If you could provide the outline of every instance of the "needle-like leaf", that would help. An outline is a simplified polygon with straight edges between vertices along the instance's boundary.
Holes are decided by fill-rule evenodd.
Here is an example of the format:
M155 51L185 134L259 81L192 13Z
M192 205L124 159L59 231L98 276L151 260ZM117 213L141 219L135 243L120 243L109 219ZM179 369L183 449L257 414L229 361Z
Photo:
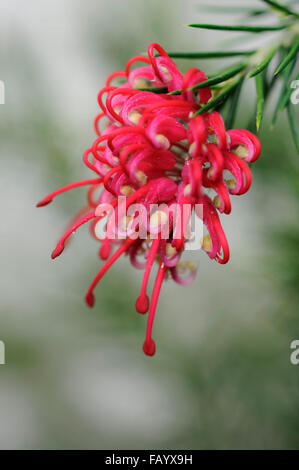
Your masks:
M275 9L288 15L294 16L297 18L299 18L299 14L293 11L285 5L284 5L279 2L272 0L261 0L265 3L269 5Z
M193 86L192 89L193 91L199 89L208 87L216 84L221 83L236 75L247 67L247 64L241 63L240 63L236 65L226 70L226 71L219 75Z
M154 87L140 88L136 88L140 91L148 91L154 93L168 93L168 89L165 85L165 87Z
M289 102L287 106L287 111L289 122L290 128L294 142L298 155L299 153L299 135L297 126L295 120L295 116L294 109L293 105Z
M278 50L279 48L279 46L274 47L276 48L271 49L271 50L265 57L260 64L257 65L248 75L249 78L251 78L262 72L268 65L271 61Z
M299 36L297 36L294 43L286 57L285 57L278 67L275 72L275 75L277 75L284 70L289 63L295 58L299 50Z
M244 81L244 77L243 77L238 84L238 85L233 93L230 104L229 110L225 123L226 128L229 129L233 128L236 115L238 107L240 95L242 87Z
M259 130L261 122L263 117L264 105L264 83L262 74L258 74L255 79L256 81L257 102L256 111L256 125L257 131Z
M232 83L227 87L225 89L222 93L218 94L215 98L210 99L208 103L198 110L194 115L195 116L203 113L206 112L211 109L214 108L214 109L221 104L229 97L232 92L238 85L240 81L236 81Z
M167 93L170 95L180 95L182 93L182 89L179 89L175 90L171 92Z
M280 110L280 106L285 94L288 90L289 86L289 79L293 70L294 66L294 63L290 63L285 69L283 74L283 78L279 95L274 111L272 121L272 126L274 126L278 115L278 111Z
M287 24L283 24L268 26L267 25L261 26L239 25L226 25L204 24L188 24L189 27L205 29L229 31L245 31L253 33L258 33L270 31L277 31L285 29L289 26L289 23L285 23Z
M250 51L221 51L199 52L168 52L169 57L173 58L186 59L203 59L222 58L226 57L245 56L249 56L255 53L257 51L253 50L248 50Z

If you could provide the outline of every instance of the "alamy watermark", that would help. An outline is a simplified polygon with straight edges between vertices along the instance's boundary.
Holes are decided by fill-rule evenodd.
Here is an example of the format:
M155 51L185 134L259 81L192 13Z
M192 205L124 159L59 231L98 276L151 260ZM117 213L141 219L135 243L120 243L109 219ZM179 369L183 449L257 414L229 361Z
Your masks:
M128 205L126 196L122 196L118 198L116 207L108 203L100 204L96 209L95 214L99 219L95 226L95 234L98 239L102 240L106 238L113 240L113 239L138 238L142 240L160 238L166 240L178 240L183 238L186 242L185 249L192 251L202 249L203 229L203 204L181 204L173 203L169 205L165 204L151 204L147 205L139 203ZM107 214L107 219L103 217Z
M291 364L296 365L298 365L299 363L299 340L293 340L290 345L290 347L293 351L290 356L290 360Z
M0 104L5 104L5 85L3 81L1 79L0 81Z
M5 346L4 342L0 340L0 365L4 365L5 363Z
M299 80L293 80L290 86L291 86L292 90L293 88L294 90L291 94L290 100L291 98L291 103L295 105L299 103Z

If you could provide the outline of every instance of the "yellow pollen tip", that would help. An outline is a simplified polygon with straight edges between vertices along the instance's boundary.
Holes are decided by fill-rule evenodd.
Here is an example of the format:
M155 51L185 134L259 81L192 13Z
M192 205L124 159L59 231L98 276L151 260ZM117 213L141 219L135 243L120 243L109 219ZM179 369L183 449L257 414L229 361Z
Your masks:
M162 211L156 210L158 211L154 212L150 218L150 227L153 228L159 227L162 224L166 223L166 222L168 219L168 217L166 213Z
M147 82L144 78L140 78L140 77L135 79L135 87L138 88L148 88L150 86L148 80Z
M134 192L134 191L133 187L132 187L128 185L123 185L125 186L121 186L120 190L121 192L124 196L128 196Z
M221 200L219 197L220 196L215 196L215 197L213 201L215 207L219 209L220 209L222 205Z
M202 238L201 243L202 249L206 251L210 251L212 248L212 241L210 235L207 235Z
M137 179L140 183L145 184L147 181L147 177L144 172L140 171L142 170L137 170L135 173L135 175Z
M187 196L191 194L191 184L187 184L183 191L185 196Z
M231 180L226 180L225 182L227 187L229 188L227 189L234 189L236 186L236 181L233 179L229 179Z
M207 175L210 179L213 175L214 170L213 167L210 167L207 173Z
M132 123L137 125L141 117L141 114L139 112L135 111L131 111L128 116L129 119Z
M166 246L165 251L167 256L173 256L177 254L177 250L169 243L167 243Z
M167 82L168 83L172 81L172 77L168 69L164 66L160 66L161 70L163 71L164 77L163 77Z
M196 144L194 141L189 147L189 151L188 152L190 156L194 156L194 155Z
M248 155L248 150L245 146L241 145L240 145L235 149L235 153L241 158L246 158Z
M164 147L162 148L168 149L170 147L170 143L168 139L162 134L156 134L155 138L156 142L162 145Z

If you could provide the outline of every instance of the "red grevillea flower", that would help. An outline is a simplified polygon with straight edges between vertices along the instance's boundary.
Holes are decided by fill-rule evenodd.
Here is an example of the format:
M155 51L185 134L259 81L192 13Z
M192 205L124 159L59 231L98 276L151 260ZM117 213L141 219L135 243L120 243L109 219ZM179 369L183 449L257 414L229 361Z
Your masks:
M63 250L68 237L79 227L87 222L91 222L91 230L95 238L101 242L99 256L105 263L93 280L86 294L86 302L91 307L94 303L94 289L102 277L122 254L128 254L134 267L144 269L140 293L136 302L136 311L143 314L149 310L146 334L143 350L148 355L155 354L155 344L152 338L152 328L159 295L163 281L170 276L179 284L187 284L194 279L196 272L193 263L180 261L186 241L185 230L186 226L182 221L180 234L176 236L170 209L174 203L179 207L188 204L193 211L201 203L203 210L199 215L208 233L202 240L202 247L211 259L223 264L229 260L229 248L218 213L230 214L231 208L230 195L240 195L245 193L251 185L251 173L247 163L254 162L260 154L260 143L256 136L244 129L226 130L220 114L216 112L196 114L203 104L208 102L211 97L210 87L202 88L197 92L191 90L192 86L208 79L203 72L195 68L188 70L184 76L159 44L151 44L148 49L148 57L138 56L129 60L124 71L113 72L108 78L105 87L99 92L98 99L101 111L95 119L96 140L83 154L84 163L96 174L96 178L77 182L66 186L52 193L38 203L38 207L50 203L56 195L78 186L90 185L87 195L88 204L82 209L58 243L51 257L56 258ZM114 228L109 228L109 214L116 205L120 196L125 197L125 210L137 203L143 204L150 227L145 238L136 237L133 229L124 237ZM159 265L151 299L147 296L147 288L151 270L155 260ZM161 219L169 223L170 230L166 238L161 236L162 226ZM151 205L164 203L164 210L151 211ZM145 88L164 87L161 94L155 93ZM106 223L104 236L99 234L98 226ZM118 87L112 84L115 79L121 79L125 82ZM125 218L128 225L133 223L135 215ZM105 122L104 130L99 130L102 118ZM138 68L133 67L138 62L144 63ZM175 90L180 90L175 94L169 94Z

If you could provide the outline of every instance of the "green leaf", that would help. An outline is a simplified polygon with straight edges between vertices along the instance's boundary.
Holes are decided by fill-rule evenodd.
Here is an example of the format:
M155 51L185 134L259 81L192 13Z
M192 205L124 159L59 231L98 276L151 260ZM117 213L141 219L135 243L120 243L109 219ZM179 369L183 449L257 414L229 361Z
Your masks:
M225 121L225 125L227 129L231 129L233 128L237 110L239 102L240 95L243 83L244 83L244 77L243 77L238 84L232 96L231 102L229 110L227 117Z
M240 81L236 81L232 83L225 89L225 90L214 98L210 99L208 103L198 110L194 115L194 116L199 115L213 108L215 108L221 104L229 97L232 92L238 85Z
M195 90L208 87L216 84L221 83L236 75L247 67L247 64L241 63L238 64L230 68L226 71L220 75L216 76L198 84L195 85L190 89Z
M271 49L271 50L265 57L260 64L257 65L248 75L249 78L251 78L262 72L269 64L278 50L279 48L279 46L274 47L276 48Z
M274 126L276 122L277 117L280 104L284 96L287 89L288 81L291 73L290 70L290 66L292 64L289 64L289 65L285 70L285 71L280 91L277 102L275 106L273 115L272 120L272 126Z
M276 70L274 74L275 75L277 75L285 69L288 64L292 61L297 54L299 50L299 37L298 35L295 39L294 45L292 46L287 55L280 64Z
M287 110L288 118L291 131L295 146L298 154L299 154L299 136L298 129L296 125L295 119L295 115L293 105L289 102L288 101Z
M200 52L167 52L169 56L169 57L173 58L188 59L202 59L219 58L226 57L245 56L249 56L255 53L257 51L255 50L251 50L247 51L222 51Z
M261 74L257 74L255 79L256 81L257 102L256 111L256 125L257 131L259 130L261 122L263 117L264 105L264 82L263 77Z
M148 91L154 93L168 93L168 89L165 85L165 87L153 87L141 88L137 88L137 90L142 91Z
M187 26L195 28L207 29L216 30L239 31L245 31L249 32L256 33L271 31L277 31L285 29L289 26L289 23L285 24L283 24L270 26L264 25L266 26L253 26L245 25L247 26L241 25L226 25L204 24L188 24Z
M167 93L170 95L180 95L182 93L182 89L177 89L179 90L174 90L174 91Z
M275 9L288 15L291 15L297 17L295 18L299 18L299 14L298 14L279 2L272 0L261 0L265 3L269 5Z

